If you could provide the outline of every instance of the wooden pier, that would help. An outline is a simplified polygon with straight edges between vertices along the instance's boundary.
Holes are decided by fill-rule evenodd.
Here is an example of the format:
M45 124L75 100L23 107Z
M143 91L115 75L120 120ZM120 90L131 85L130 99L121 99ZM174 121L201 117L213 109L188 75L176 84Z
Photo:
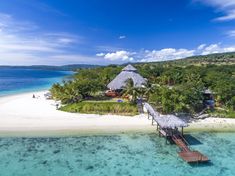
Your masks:
M188 145L186 140L182 137L184 136L178 135L173 135L171 139L175 142L175 144L179 147L181 151L179 152L178 153L180 157L184 160L189 163L201 162L205 162L209 161L208 157L207 157L198 151L191 151L191 150Z
M208 157L204 155L198 151L194 151L190 149L189 145L185 138L183 136L183 128L188 126L188 124L182 120L175 116L171 115L165 116L161 116L154 110L152 106L147 103L144 103L144 106L147 110L148 114L148 118L152 117L152 126L154 122L157 124L157 131L159 132L159 136L162 136L166 138L166 142L167 144L167 140L171 140L173 142L180 148L180 152L178 152L178 155L185 161L189 163L194 163L205 162L209 161ZM181 132L177 129L181 127Z

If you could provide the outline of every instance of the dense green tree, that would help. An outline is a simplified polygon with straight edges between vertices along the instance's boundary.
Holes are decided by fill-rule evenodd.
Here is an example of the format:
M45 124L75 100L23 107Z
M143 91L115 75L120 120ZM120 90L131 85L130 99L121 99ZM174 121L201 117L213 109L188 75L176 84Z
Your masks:
M223 65L219 65L218 63L231 61L230 56L235 56L234 54L224 55L206 56L199 60L200 57L195 57L187 59L187 61L183 60L157 63L141 63L134 65L138 70L142 76L148 79L148 83L143 87L136 88L133 86L133 82L129 81L124 89L123 94L124 96L129 95L132 97L132 101L135 102L138 96L156 105L158 109L164 113L187 112L196 113L203 109L203 91L209 88L214 94L217 106L227 109L234 109L235 85L235 66L231 64ZM70 103L82 101L88 97L93 97L107 89L107 85L121 70L123 66L110 65L105 67L100 67L89 69L79 69L72 79L61 84L56 84L51 88L51 92L54 98L61 100L65 103Z

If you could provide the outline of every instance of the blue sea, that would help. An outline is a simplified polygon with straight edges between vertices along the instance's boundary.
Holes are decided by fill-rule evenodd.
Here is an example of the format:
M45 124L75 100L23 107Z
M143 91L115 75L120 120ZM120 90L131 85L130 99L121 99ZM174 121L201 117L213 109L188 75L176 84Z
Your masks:
M67 76L72 74L68 71L52 71L48 70L28 69L13 69L3 68L1 69L0 70L0 96L12 94L28 92L49 89L53 83L60 82Z
M0 175L3 176L90 176L235 176L235 133L193 133L186 136L192 148L200 151L208 156L211 161L205 164L187 164L177 156L178 147L174 145L166 145L164 138L159 138L157 134L131 134L123 134L99 136L56 137L28 138L12 137L0 138Z

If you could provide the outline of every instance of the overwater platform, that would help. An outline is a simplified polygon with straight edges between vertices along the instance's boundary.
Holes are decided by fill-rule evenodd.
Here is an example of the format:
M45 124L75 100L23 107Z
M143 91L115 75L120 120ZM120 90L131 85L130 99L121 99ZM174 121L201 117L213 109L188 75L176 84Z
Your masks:
M209 161L208 157L207 157L204 155L197 151L189 151L185 152L183 151L178 153L180 157L184 160L189 163L205 162Z
M157 125L157 131L159 132L159 136L162 136L166 138L166 144L168 139L169 140L174 143L180 148L180 152L178 152L178 155L185 161L189 163L194 163L205 162L209 161L208 157L204 155L198 151L194 151L190 149L190 145L184 137L183 132L183 128L189 126L186 122L179 118L173 115L168 115L160 116L160 114L154 110L154 108L149 104L144 102L144 106L148 113L148 118L149 120L151 115L152 119L152 126L154 123L154 121ZM181 132L177 129L181 127Z
M192 163L205 162L209 161L208 157L204 155L198 151L192 151L189 147L187 142L184 138L183 136L179 135L173 135L172 137L172 141L176 142L175 143L181 150L182 151L178 152L179 156L184 160L189 163Z

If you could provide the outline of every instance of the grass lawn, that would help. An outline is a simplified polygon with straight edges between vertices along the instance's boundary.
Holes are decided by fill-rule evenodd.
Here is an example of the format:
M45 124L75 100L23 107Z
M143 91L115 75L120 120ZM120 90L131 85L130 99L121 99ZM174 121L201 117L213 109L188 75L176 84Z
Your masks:
M105 114L122 115L133 116L138 114L138 110L136 104L133 104L129 102L126 100L123 102L117 102L118 99L110 99L112 100L96 101L85 101L77 103L71 104L66 105L60 108L60 110L68 112L76 113L95 114L101 114L101 115Z
M109 98L111 99L103 100L86 100L82 102L102 102L100 103L105 102L118 102L120 100L124 102L129 102L129 100L128 99L120 98Z

